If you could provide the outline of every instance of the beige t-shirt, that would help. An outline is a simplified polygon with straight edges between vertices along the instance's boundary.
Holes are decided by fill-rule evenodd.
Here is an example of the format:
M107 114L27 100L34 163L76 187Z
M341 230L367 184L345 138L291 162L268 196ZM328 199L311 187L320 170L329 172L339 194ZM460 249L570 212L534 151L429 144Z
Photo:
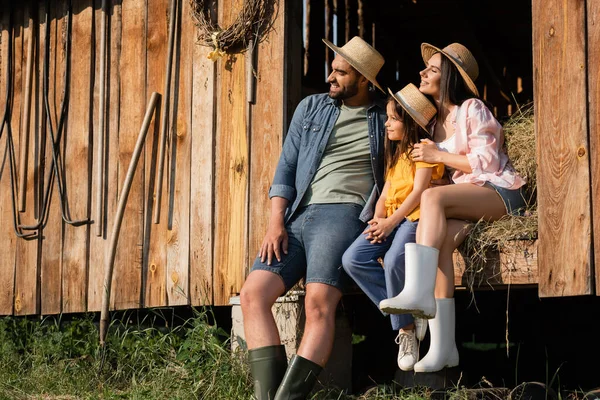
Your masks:
M368 133L367 110L366 106L350 107L342 104L338 118L334 126L319 167L304 197L301 205L331 203L354 203L364 206L373 187L374 180L370 158L370 149Z

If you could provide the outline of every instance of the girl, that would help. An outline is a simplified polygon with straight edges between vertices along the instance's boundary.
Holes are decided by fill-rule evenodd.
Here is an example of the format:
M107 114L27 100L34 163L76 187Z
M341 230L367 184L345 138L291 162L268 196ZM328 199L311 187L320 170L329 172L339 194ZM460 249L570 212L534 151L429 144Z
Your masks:
M441 49L423 42L421 49L426 68L420 72L421 80L419 90L433 99L439 113L431 131L433 139L415 145L412 155L414 161L443 163L451 173L453 184L424 190L421 200L421 217L417 231L416 244L406 245L406 273L419 277L411 285L407 282L403 291L398 296L380 302L380 310L391 313L408 313L429 318L431 342L428 354L413 367L416 372L431 372L458 365L458 353L455 342L454 272L451 254L466 236L465 221L474 222L479 220L494 221L507 214L517 213L525 206L523 188L526 181L514 171L503 147L504 141L502 127L479 97L474 81L478 75L478 65L470 51L458 42Z
M421 195L433 179L441 179L445 167L440 163L412 162L411 155L416 144L428 137L427 125L436 113L435 107L414 85L410 84L395 94L388 89L390 96L387 103L387 120L385 124L387 137L385 147L386 182L376 205L374 218L368 222L368 227L345 252L342 259L343 266L346 271L377 306L382 299L398 294L404 286L404 247L406 243L414 242L420 213L419 206ZM391 315L392 328L399 331L396 340L399 345L398 364L401 369L407 371L412 370L417 358L417 345L415 335L415 325L411 315ZM379 261L384 256L384 269ZM421 340L425 332L420 332Z

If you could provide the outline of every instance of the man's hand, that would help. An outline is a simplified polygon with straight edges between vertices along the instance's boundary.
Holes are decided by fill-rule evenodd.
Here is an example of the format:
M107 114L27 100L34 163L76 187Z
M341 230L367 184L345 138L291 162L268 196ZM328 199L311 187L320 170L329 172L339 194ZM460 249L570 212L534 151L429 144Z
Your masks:
M285 228L283 221L279 220L270 222L265 236L259 252L261 262L265 262L265 258L267 261L267 265L271 265L272 260L274 255L277 261L281 262L282 250L284 254L288 254L288 234Z

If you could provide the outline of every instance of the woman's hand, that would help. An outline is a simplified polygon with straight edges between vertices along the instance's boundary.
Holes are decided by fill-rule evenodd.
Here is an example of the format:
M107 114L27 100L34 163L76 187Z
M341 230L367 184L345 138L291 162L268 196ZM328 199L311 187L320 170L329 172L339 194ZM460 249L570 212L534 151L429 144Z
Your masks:
M440 162L439 156L441 152L438 148L434 142L428 139L424 139L419 143L415 144L411 156L413 161L419 161L431 163L435 163Z
M396 227L396 225L387 218L375 217L367 223L370 225L365 229L366 239L371 241L371 243L380 243L386 240Z

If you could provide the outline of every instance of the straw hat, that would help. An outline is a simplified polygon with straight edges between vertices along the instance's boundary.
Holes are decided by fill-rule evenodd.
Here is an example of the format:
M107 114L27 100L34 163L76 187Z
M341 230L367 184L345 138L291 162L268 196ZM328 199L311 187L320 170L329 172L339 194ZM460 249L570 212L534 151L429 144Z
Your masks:
M402 89L394 94L388 87L388 91L392 96L413 119L424 129L428 131L427 126L433 117L436 115L437 111L436 107L425 97L413 83L407 85Z
M384 93L386 93L377 82L376 77L385 61L382 55L370 45L358 36L355 36L342 47L338 47L326 39L322 39L324 43L336 53L343 57L348 63Z
M478 78L479 70L477 62L470 51L466 47L459 43L453 43L447 46L443 49L440 49L428 43L421 43L421 51L424 62L427 63L434 54L439 52L448 58L457 68L468 88L477 96L480 96L474 81Z

